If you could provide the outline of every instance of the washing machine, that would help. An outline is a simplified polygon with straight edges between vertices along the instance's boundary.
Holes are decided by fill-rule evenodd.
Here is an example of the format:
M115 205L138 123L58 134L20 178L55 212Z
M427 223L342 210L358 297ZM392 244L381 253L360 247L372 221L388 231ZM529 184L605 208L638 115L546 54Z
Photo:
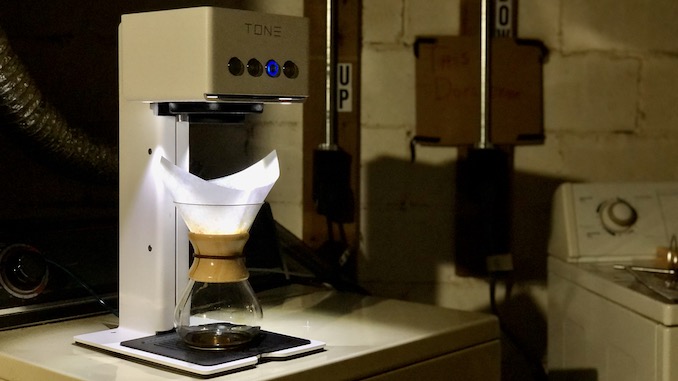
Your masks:
M554 194L548 264L548 366L550 379L637 381L664 380L678 380L678 281L666 259L668 253L677 251L675 238L678 234L678 182L662 183L566 183L561 185Z

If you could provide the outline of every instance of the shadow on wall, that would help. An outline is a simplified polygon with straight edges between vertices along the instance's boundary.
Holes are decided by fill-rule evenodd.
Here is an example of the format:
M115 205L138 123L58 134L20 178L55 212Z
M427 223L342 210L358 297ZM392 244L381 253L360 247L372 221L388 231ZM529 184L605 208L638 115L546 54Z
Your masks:
M515 276L517 281L536 281L545 283L547 276L547 266L548 240L550 232L552 199L556 189L561 183L575 180L541 176L526 173L516 172L513 176L513 191L512 246Z
M455 263L457 240L466 237L455 237L456 183L457 161L449 161L436 166L387 157L381 157L365 165L365 186L367 190L363 201L364 251L359 262L359 277L362 284L377 294L431 304L438 304L440 282L450 282L448 286L461 288L464 294L468 288L468 298L481 297L480 304L486 312L491 311L488 292L480 287L472 290L464 278L451 278L440 271L441 265ZM547 278L547 249L551 216L552 197L558 185L566 180L517 172L513 176L511 247L513 256L515 282L545 285ZM503 380L540 379L540 364L546 353L546 317L530 292L518 292L509 299L497 306L505 333L502 343Z
M365 166L366 190L364 203L365 251L360 270L360 278L368 283L374 281L419 283L436 281L439 264L453 262L456 255L456 240L465 237L455 237L455 194L456 162L452 161L437 165L430 165L382 156ZM512 219L512 232L511 243L516 281L528 281L546 284L546 264L552 197L558 185L566 180L515 172L513 176ZM435 294L425 301L434 302Z
M383 282L391 284L409 284L421 289L437 279L437 265L450 261L453 250L453 210L455 169L453 161L435 166L386 157L381 157L364 166L367 193L363 203L364 249L362 254L364 258L359 259L359 279L366 287ZM428 295L418 295L416 300L435 304L435 290L431 289ZM407 299L411 299L411 295L387 295ZM410 287L404 287L405 292L413 292Z

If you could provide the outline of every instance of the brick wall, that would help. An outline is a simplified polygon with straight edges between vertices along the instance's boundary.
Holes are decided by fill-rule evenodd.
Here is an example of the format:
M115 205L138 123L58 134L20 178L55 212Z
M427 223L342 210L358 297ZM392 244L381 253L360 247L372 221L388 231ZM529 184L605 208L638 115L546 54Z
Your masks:
M516 148L515 153L513 255L519 283L513 300L521 305L518 317L533 313L528 319L538 328L545 318L546 256L551 195L558 183L565 181L647 181L678 180L678 125L678 38L678 4L673 0L640 1L628 0L519 0L518 37L542 40L550 52L544 67L544 144ZM454 262L454 179L457 148L424 147L418 148L416 163L411 164L408 144L415 131L415 61L412 45L417 35L459 34L460 0L364 0L362 75L362 201L363 259L360 263L360 278L365 286L380 294L459 308L485 310L488 306L487 284L484 280L456 277ZM546 332L537 330L530 335L536 349L543 348Z
M678 180L678 169L676 93L678 86L678 4L673 0L596 0L519 0L518 37L542 40L551 52L544 68L545 144L519 147L515 150L515 184L514 259L521 282L515 291L523 312L526 305L534 306L536 320L545 308L546 252L551 194L560 181L615 181ZM488 309L487 285L484 280L456 277L454 262L454 179L457 148L419 147L415 164L410 162L409 142L415 130L415 87L413 43L418 34L459 34L459 0L364 0L361 100L362 137L361 178L362 251L359 266L360 281L377 294L466 309ZM115 61L97 66L96 59L115 58L115 26L120 12L133 10L130 2L110 2L97 6L85 1L62 1L59 6L36 0L9 4L0 11L0 20L26 61L35 68L37 78L55 79L43 88L78 123L95 131L105 125L100 137L115 141L116 114L110 112L116 98ZM301 235L301 182L306 181L301 174L301 106L271 106L255 123L249 137L253 156L276 147L283 163L281 180L271 195L276 217L297 234ZM222 1L226 4L282 13L301 14L301 1L276 2L262 1ZM37 200L45 189L30 180L49 172L31 167L28 176L9 169L2 172L24 186L4 198L12 200L23 188ZM48 174L51 186L66 197L61 179ZM135 5L144 8L172 3L150 1ZM59 74L72 58L76 69ZM16 155L25 155L4 139L0 142L11 147ZM73 79L75 74L89 73L87 79ZM93 197L82 189L80 198Z
M671 21L678 15L678 4L670 0L654 1L650 4L634 1L553 1L520 0L518 17L518 37L542 40L550 52L544 67L544 127L547 141L541 145L517 147L515 151L517 218L526 221L543 221L540 216L549 212L550 193L560 181L622 181L677 180L678 155L673 147L678 137L675 87L678 80L678 25ZM409 165L409 141L415 130L415 89L413 43L417 35L459 34L459 1L376 0L364 2L364 29L362 102L363 220L366 259L361 277L366 281L420 282L443 281L449 271L441 269L453 266L450 245L410 235L389 234L386 227L375 228L373 221L395 221L392 228L443 236L452 230L453 173L457 153L455 148L419 148L415 165ZM548 232L543 228L528 236L515 232L520 239L541 241L534 245L522 244L524 250L543 250ZM435 265L436 271L408 268L414 259L432 255L438 258L424 260ZM542 262L545 252L517 254ZM527 278L543 280L544 269L530 269L541 273ZM393 246L407 254L382 253ZM426 226L413 226L427 220ZM376 232L386 234L381 239ZM440 301L455 304L460 301Z

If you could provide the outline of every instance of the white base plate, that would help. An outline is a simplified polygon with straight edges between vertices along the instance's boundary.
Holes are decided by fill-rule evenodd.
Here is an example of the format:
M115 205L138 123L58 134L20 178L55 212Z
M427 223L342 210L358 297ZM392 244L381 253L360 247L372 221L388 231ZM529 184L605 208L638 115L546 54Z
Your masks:
M150 336L144 333L120 327L114 329L80 335L73 337L76 343L108 351L157 364L167 367L203 376L208 376L254 366L258 363L260 358L282 359L320 350L325 347L325 343L313 340L309 344L241 359L211 366L204 366L183 361L120 345L121 342Z

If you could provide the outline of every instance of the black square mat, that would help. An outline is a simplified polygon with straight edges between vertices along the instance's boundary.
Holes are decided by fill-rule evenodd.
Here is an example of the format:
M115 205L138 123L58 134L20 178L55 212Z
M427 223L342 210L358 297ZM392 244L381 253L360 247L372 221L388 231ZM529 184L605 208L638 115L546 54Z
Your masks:
M261 331L258 337L250 343L238 348L212 351L195 349L185 345L177 333L173 331L167 333L121 342L122 346L128 347L163 356L179 360L204 366L212 366L259 355L309 344L309 340L294 337L266 331Z

